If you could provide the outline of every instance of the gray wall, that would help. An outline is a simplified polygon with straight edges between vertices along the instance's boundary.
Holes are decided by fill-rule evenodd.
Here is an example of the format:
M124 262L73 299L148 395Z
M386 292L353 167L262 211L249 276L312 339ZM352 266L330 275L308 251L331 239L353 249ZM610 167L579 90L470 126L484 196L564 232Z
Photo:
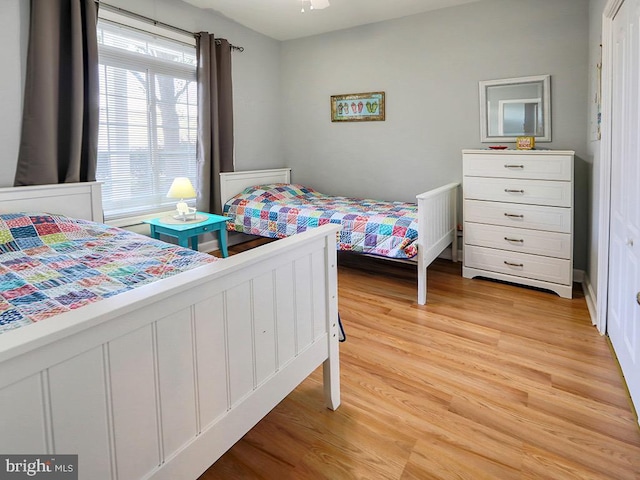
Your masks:
M175 0L109 0L109 4L191 31L209 31L219 37L227 38L231 43L245 48L244 53L234 52L232 57L235 113L236 169L243 170L282 165L282 139L278 113L281 83L280 76L280 42L257 33L212 13ZM0 78L0 140L4 152L0 160L0 186L12 186L19 148L24 80L23 72L26 61L26 47L28 39L29 5L28 0L0 0L0 41L3 47L0 51L0 63L3 67L3 74Z
M24 84L24 71L26 63L26 50L29 15L29 2L22 0L1 0L0 7L0 60L3 72L0 76L0 143L3 152L0 158L0 187L13 185L20 138L22 111L22 103Z
M294 181L308 184L328 193L411 201L420 192L447 182L461 180L461 149L486 147L480 143L478 81L483 80L545 74L551 74L552 108L552 143L538 144L544 148L576 150L576 209L575 268L586 268L586 249L588 202L586 157L587 153L588 79L588 0L485 0L479 2L318 36L284 42L282 48L282 117L285 164L291 167ZM330 118L330 95L371 91L386 91L386 122L331 123Z

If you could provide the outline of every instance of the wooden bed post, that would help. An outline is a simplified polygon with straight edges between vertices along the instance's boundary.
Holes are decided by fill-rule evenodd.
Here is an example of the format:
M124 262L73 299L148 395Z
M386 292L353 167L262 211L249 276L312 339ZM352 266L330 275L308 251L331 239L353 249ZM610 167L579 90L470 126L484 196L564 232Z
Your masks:
M332 410L336 410L340 404L340 376L339 353L339 333L337 299L337 262L337 251L335 242L336 236L327 237L327 244L325 249L326 261L325 263L327 270L325 277L327 280L327 293L326 297L327 305L328 340L329 354L328 358L323 362L323 380L325 403L327 407Z
M419 251L418 258L418 305L426 305L427 289L427 265L425 265L425 259L423 255Z
M454 228L451 246L452 251L451 253L453 262L456 263L458 262L458 237L457 230L458 232L457 219L457 197L458 189L457 187L451 190L451 208L450 210L451 220L450 220Z

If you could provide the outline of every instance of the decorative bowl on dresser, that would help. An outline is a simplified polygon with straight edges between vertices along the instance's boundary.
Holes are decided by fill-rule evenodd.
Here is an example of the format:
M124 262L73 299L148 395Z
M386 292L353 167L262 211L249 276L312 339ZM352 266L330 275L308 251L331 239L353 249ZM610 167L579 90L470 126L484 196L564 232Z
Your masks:
M463 175L464 257L463 274L465 278L484 277L551 290L564 298L571 298L573 278L573 151L547 150L463 150Z

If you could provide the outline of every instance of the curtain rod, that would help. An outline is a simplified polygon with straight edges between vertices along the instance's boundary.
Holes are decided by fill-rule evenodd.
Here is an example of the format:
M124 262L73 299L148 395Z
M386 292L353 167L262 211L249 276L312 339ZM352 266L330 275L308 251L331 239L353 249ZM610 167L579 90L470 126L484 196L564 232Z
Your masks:
M150 18L100 1L96 1L100 8L106 8L106 9L153 25L165 28L190 36L195 36L199 34L155 20ZM241 52L244 52L244 47L229 44L231 49ZM220 39L215 39L216 44L220 44Z

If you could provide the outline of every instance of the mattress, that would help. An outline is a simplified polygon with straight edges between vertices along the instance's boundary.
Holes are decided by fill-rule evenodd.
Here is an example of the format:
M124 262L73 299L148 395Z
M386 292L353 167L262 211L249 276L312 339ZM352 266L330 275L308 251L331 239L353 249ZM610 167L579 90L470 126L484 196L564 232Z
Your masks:
M215 257L114 227L88 221L41 213L0 214L0 333L37 322L132 289L216 261Z

